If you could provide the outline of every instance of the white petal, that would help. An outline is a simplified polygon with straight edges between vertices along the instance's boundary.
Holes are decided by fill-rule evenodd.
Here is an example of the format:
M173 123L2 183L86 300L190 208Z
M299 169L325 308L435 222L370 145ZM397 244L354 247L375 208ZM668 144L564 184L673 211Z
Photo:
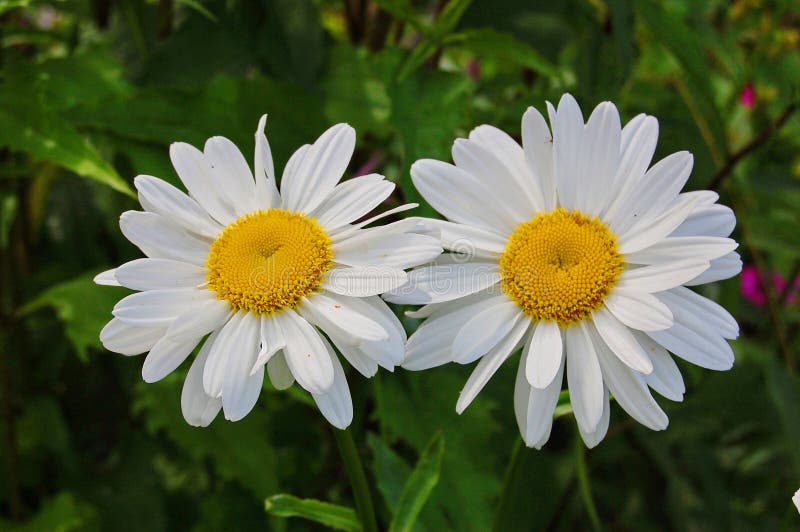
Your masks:
M608 390L604 385L603 394L603 412L596 428L591 432L585 432L578 427L580 435L586 446L590 449L596 447L606 435L608 430L610 418L610 404Z
M461 415L503 363L518 347L529 327L529 322L525 320L519 320L509 334L488 353L482 358L473 371L461 392L456 407L457 413Z
M334 376L333 364L325 346L322 342L320 335L311 324L290 309L283 310L288 319L281 323L287 344L284 350L285 357L292 374L300 386L312 393L322 394L328 391L333 384Z
M635 419L652 430L664 430L668 424L668 419L666 415L652 396L645 382L644 377L622 364L616 356L601 342L597 342L597 353L605 382L608 388L622 408Z
M211 167L211 173L218 187L223 190L238 217L253 212L259 208L255 192L255 183L249 167L245 159L237 147L227 138L216 136L208 139L205 144L204 154L208 163Z
M548 439L553 421L553 415L559 396L563 379L564 365L564 357L561 357L554 376L546 387L542 389L535 388L530 385L526 376L526 367L531 364L528 358L532 352L530 346L531 338L523 351L516 377L514 402L516 418L523 438L528 447L541 448Z
M413 209L420 205L415 203L409 203L382 212L359 222L344 227L337 230L331 234L331 238L335 245L340 242L359 234L361 229L377 221L393 215ZM399 221L388 224L379 228L370 228L371 231L383 230L396 224L407 224L407 220L399 220ZM401 231L393 231L396 232L403 232Z
M367 378L373 377L378 372L378 363L370 356L365 353L360 347L347 344L337 340L334 336L331 339L341 353L352 367Z
M379 324L388 334L388 338L380 341L362 341L359 346L360 351L367 355L383 367L391 371L402 362L405 354L406 334L404 329L398 318L383 300L376 296L361 298L349 298L349 304L355 311L368 316Z
M425 219L424 222L426 226L439 233L442 246L451 251L470 257L475 257L497 259L504 250L507 242L507 237L496 232L467 225L441 220Z
M276 185L274 166L271 149L264 131L267 118L266 114L260 118L255 135L255 148L254 169L256 196L256 202L261 209L266 209L278 206L280 202L279 194Z
M117 303L112 311L113 315L129 325L144 327L168 327L178 316L204 302L215 298L210 291L185 288L179 289L155 290L135 293L124 298Z
M343 430L352 423L353 413L353 407L350 392L342 366L333 350L326 340L322 338L333 364L334 376L333 384L327 393L323 394L311 394L324 417L334 426Z
M507 296L501 295L493 299L495 304L481 311L468 320L462 327L458 333L453 344L453 360L462 364L467 364L473 362L495 347L508 334L520 319L524 317L519 306L514 301L510 301Z
M351 303L354 298L331 293L320 292L303 299L298 311L311 322L319 326L328 334L334 334L340 337L353 338L352 344L357 345L363 340L372 341L379 341L388 339L389 333L379 324L365 315L357 311Z
M653 368L652 363L643 348L636 340L631 331L611 314L607 309L601 308L593 314L592 319L601 338L612 352L624 363L633 370L646 375L652 372Z
M686 259L659 264L626 269L620 276L617 287L621 289L651 293L663 291L681 285L694 278L709 267L709 262L697 259Z
M209 243L192 235L160 215L148 212L128 211L122 214L120 218L120 228L125 237L138 247L149 257L172 259L200 266L204 265L209 249Z
M683 259L698 259L709 261L723 256L733 251L739 246L733 239L708 236L688 236L686 237L667 237L646 248L636 252L625 255L625 262L636 264L652 264Z
M281 324L283 314L280 313L268 316L263 314L260 318L260 339L261 347L255 362L251 370L251 374L257 372L259 368L264 366L279 351L285 348L286 342Z
M406 355L402 365L407 370L422 370L442 365L453 360L453 344L458 333L467 321L487 308L497 304L493 295L482 292L441 305L440 312L421 324L409 339L406 345Z
M197 202L172 185L160 179L145 175L139 175L133 181L137 190L140 202L145 210L155 213L170 219L185 229L212 239L221 231L222 227L210 217L205 209Z
M703 322L713 327L725 338L734 339L739 336L739 325L733 316L719 304L685 287L677 287L669 291L659 294L659 298L669 301L670 306L679 308L685 320L689 320L697 322Z
M140 327L135 327L125 324L117 318L112 318L101 331L99 336L100 340L104 347L110 351L129 356L136 355L149 351L164 334L166 329L162 328Z
M596 429L603 413L603 381L594 343L586 330L586 326L582 323L566 329L567 378L571 401L577 423L583 432L590 433Z
M337 294L354 297L363 297L381 294L399 287L406 283L408 279L407 275L403 270L381 265L352 268L333 268L327 272L322 288Z
M612 226L617 233L624 234L635 224L660 214L673 202L680 192L688 179L693 165L693 156L686 151L673 154L663 159L653 166L646 174L631 190L626 202L620 209L618 214L612 221Z
M223 226L228 224L236 219L236 213L232 206L226 201L226 195L221 187L223 184L216 181L213 176L211 167L203 153L187 143L173 143L170 147L170 157L176 171L192 197L205 209L207 213Z
M334 263L356 267L381 266L402 269L429 262L437 257L442 252L442 248L438 240L426 235L407 233L391 233L378 228L361 231L356 235L333 245Z
M622 130L621 139L621 152L619 165L610 192L611 202L602 219L613 220L627 199L631 191L644 176L655 150L658 137L658 122L654 117L640 114L627 123Z
M289 175L284 174L284 179L281 184L281 192L284 208L294 211L310 213L326 199L342 176L348 165L354 151L356 135L354 129L347 124L337 124L328 129L306 152L294 171Z
M509 234L517 224L517 218L507 211L502 201L497 201L495 192L490 186L467 172L453 165L435 160L423 159L415 162L411 168L412 181L417 189L432 207L451 221Z
M226 419L233 421L238 421L247 415L253 408L261 391L264 375L263 365L255 373L251 372L259 351L260 329L260 318L254 314L246 313L238 330L240 349L230 357L225 372L222 394L223 411Z
M668 307L662 303L658 298L647 292L631 290L616 287L603 303L618 320L627 326L640 331L648 331L665 330L672 326L673 320L672 314Z
M729 207L723 205L713 204L711 205L698 205L682 224L676 228L670 236L676 237L691 236L705 236L728 237L732 232L736 224L736 219L734 213Z
M227 322L232 313L228 302L220 299L210 299L202 303L194 306L177 317L167 329L166 336L176 342L187 341L193 338L198 339L212 331L216 330Z
M205 393L203 386L203 373L205 364L212 346L216 338L216 334L212 334L204 343L189 370L183 385L181 396L181 409L185 420L192 426L203 427L207 426L214 420L223 405L221 399L212 397Z
M491 186L497 199L505 205L508 212L517 223L528 220L536 209L533 198L527 195L527 189L516 179L511 170L488 149L475 142L464 139L457 139L454 143L452 150L453 159L457 167L469 173L480 182Z
M246 312L238 311L231 318L220 330L210 351L203 372L203 387L206 393L213 397L221 397L223 389L225 374L230 358L237 355L242 349L240 341L243 337L237 334Z
M581 160L577 163L582 174L581 179L582 186L577 187L577 208L583 212L592 216L599 215L607 206L607 199L619 164L621 131L620 118L616 106L609 102L602 102L593 111L586 125L583 135L583 144L577 152Z
M116 277L121 285L134 290L153 290L175 288L185 288L198 287L206 282L206 270L202 267L184 262L168 259L147 258L130 261L117 268Z
M542 211L550 211L556 207L556 183L553 168L553 136L542 115L534 107L529 107L523 115L521 127L522 138L526 162L530 171L533 175L534 185L540 189L539 195L542 199Z
M157 342L149 352L145 359L142 370L142 376L144 381L148 383L156 382L162 379L176 369L188 356L199 343L200 338L194 338L187 341L176 342L165 336Z
M661 298L674 314L674 323L672 328L664 331L646 332L652 339L676 355L692 363L708 369L721 370L727 370L732 367L734 360L734 354L728 342L713 328L708 326L705 320L698 322L682 307L675 304L673 298Z
M398 289L387 293L383 296L387 301L400 304L422 304L449 301L483 290L498 283L500 279L499 266L495 263L467 262L469 263L432 266L417 269L408 273L409 282Z
M534 211L540 211L547 210L539 183L535 181L527 162L525 151L513 138L503 131L493 126L487 125L481 125L472 130L469 135L469 139L493 153L501 163L507 167L508 171L515 181L517 186L523 190L529 203ZM523 117L523 130L525 121ZM528 217L532 216L529 212Z
M281 390L289 388L294 382L294 378L288 365L285 356L283 352L279 352L271 358L267 364L267 371L271 382L276 389Z
M641 344L648 354L653 364L654 368L653 372L645 377L647 384L653 389L666 398L675 401L682 401L685 391L685 386L679 369L677 365L666 349L654 341L647 334L636 332L635 334L637 341Z
M683 193L672 205L657 216L653 216L631 225L630 229L623 233L619 233L619 252L623 254L632 253L651 246L671 233L685 220L696 204L698 200L697 196Z
M543 389L549 386L553 381L563 365L563 345L560 328L556 322L540 321L536 326L525 354L527 360L526 373L527 382L536 389Z
M308 151L311 147L311 144L306 144L297 149L290 158L284 168L280 184L280 196L286 195L288 188L295 186L292 183L303 179L303 176L298 175L298 171L305 158ZM280 198L283 205L284 199Z
M569 94L564 94L561 98L553 124L553 146L554 172L557 182L558 199L561 206L570 209L578 208L578 191L586 176L582 174L582 155L584 135L584 123L580 108L574 98Z
M99 285L110 286L121 286L121 285L116 278L116 269L111 269L102 272L98 274L93 278L93 282Z
M743 265L741 258L737 252L732 252L727 255L711 261L708 269L684 284L687 286L695 286L727 279L740 273Z
M384 176L377 174L370 174L350 179L337 185L332 192L314 211L311 215L318 218L319 223L330 232L363 217L381 204L394 191L395 184L384 180Z

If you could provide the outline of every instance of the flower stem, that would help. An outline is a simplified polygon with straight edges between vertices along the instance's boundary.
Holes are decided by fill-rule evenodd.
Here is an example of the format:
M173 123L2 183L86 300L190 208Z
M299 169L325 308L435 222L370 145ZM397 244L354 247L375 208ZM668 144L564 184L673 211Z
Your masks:
M495 509L492 531L497 532L508 530L507 524L505 520L512 510L514 496L517 490L520 480L523 448L522 439L517 437L513 446L505 474L499 502Z
M593 497L591 490L591 485L588 473L588 468L586 460L586 450L582 442L580 437L575 437L575 465L580 494L583 500L593 531L598 532L602 531L602 526Z
M364 532L378 532L374 509L367 479L351 433L349 429L343 430L333 429L335 438L350 481L357 513Z

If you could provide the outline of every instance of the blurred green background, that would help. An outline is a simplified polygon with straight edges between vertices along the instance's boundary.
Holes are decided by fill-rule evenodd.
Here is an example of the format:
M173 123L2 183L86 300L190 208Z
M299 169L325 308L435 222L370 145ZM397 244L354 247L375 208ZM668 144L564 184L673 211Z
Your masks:
M688 386L684 403L661 401L672 421L666 432L650 433L614 406L608 438L594 451L575 445L576 427L570 414L559 419L544 451L522 450L515 498L494 515L512 447L519 438L512 405L515 363L507 363L462 417L453 408L470 368L453 365L422 373L382 372L370 382L349 371L356 412L352 428L368 473L382 527L388 524L408 475L430 439L440 430L446 442L439 479L414 528L423 530L529 530L589 529L593 507L608 530L798 530L800 519L789 498L800 485L800 311L796 281L800 261L800 121L795 113L800 75L800 9L795 1L569 0L565 2L428 0L85 0L68 1L3 0L0 9L0 525L3 530L314 530L321 525L265 512L264 499L280 492L352 506L349 484L330 429L302 391L276 393L267 382L255 410L240 423L217 420L207 429L190 428L181 417L179 396L185 367L156 385L141 383L141 361L104 351L97 334L125 289L93 286L92 275L140 255L121 235L116 222L121 211L137 208L130 184L138 173L178 182L168 158L168 143L180 140L200 145L213 134L230 137L251 161L255 126L261 113L270 113L267 131L279 170L295 148L316 138L329 124L346 120L358 130L358 144L350 173L380 171L400 185L385 207L419 199L407 176L410 163L423 156L448 160L452 141L482 122L499 126L518 138L523 109L572 91L587 112L602 99L616 102L625 120L643 111L661 120L657 158L685 148L695 153L690 189L714 187L736 212L746 276L703 288L703 293L726 305L742 324L734 370L718 374L679 362ZM575 466L585 461L588 483Z

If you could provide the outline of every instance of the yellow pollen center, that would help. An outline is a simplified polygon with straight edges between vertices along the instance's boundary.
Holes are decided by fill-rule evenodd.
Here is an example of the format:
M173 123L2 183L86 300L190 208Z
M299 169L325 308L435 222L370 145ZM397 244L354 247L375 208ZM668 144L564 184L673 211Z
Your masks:
M234 308L260 314L270 314L282 309L296 307L301 299L319 288L325 274L332 265L333 254L329 235L313 218L285 210L273 208L266 211L258 211L248 214L229 224L211 245L206 261L208 286L221 299L229 301Z
M511 235L499 261L503 291L534 319L555 322L564 326L583 320L600 307L622 272L624 259L618 251L616 237L610 229L596 217L592 218L580 212L560 208L548 213L539 213L531 220L519 224Z

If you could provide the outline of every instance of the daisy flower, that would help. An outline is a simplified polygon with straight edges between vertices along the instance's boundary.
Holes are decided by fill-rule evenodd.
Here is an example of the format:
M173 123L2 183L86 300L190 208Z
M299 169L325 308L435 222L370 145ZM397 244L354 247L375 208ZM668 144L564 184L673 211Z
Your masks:
M597 106L586 123L573 96L564 95L557 110L548 103L552 134L540 112L530 107L522 118L522 147L501 130L484 124L453 144L454 165L434 160L418 160L410 170L415 185L425 199L450 221L432 220L424 223L439 230L444 248L453 251L431 265L409 272L409 284L384 296L390 302L427 305L411 315L428 318L408 340L404 368L418 371L453 361L464 364L480 360L456 402L461 414L510 355L522 346L513 399L519 428L527 445L539 448L548 440L564 374L580 433L588 446L594 446L605 436L609 421L609 393L636 420L654 430L666 429L668 418L651 395L650 388L670 400L682 401L684 386L678 367L668 352L707 369L727 370L735 358L727 340L738 336L738 324L725 309L686 287L731 277L742 269L736 242L728 237L736 224L732 210L716 203L718 194L707 191L680 193L694 164L690 152L678 152L649 167L657 143L658 125L655 118L639 114L622 129L617 108L607 101Z
M143 210L123 213L119 222L123 234L147 256L98 275L98 284L118 284L138 291L115 304L113 318L99 334L105 348L128 356L147 352L141 375L146 382L156 382L172 372L202 343L185 380L181 400L184 418L192 425L207 426L222 408L227 419L240 420L252 409L261 391L265 369L276 389L288 388L295 380L312 395L324 416L337 428L349 426L354 412L345 375L331 342L357 371L370 378L380 366L392 370L403 358L406 335L398 319L378 295L408 281L404 269L433 259L443 251L436 238L413 233L415 222L403 221L364 230L365 226L384 216L416 206L408 204L355 224L390 196L395 185L374 173L339 183L354 151L355 131L346 123L331 127L313 144L298 148L285 167L278 192L270 148L264 132L266 115L257 126L254 173L236 146L222 136L208 139L202 152L184 142L171 145L170 158L189 195L152 176L137 176L135 183Z

